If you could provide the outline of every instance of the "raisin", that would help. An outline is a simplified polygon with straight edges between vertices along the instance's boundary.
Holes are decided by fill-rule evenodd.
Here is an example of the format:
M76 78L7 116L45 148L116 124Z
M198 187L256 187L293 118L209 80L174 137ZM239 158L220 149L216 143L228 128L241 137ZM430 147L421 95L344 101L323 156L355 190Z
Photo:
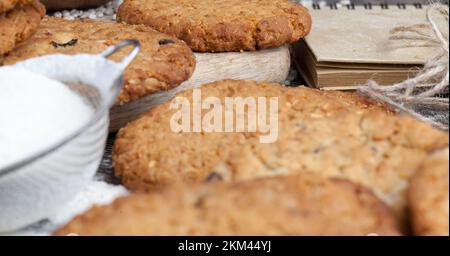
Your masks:
M210 182L223 181L223 176L221 174L214 172L213 172L205 178L205 182Z
M174 44L175 42L173 40L169 39L162 39L159 41L159 45L161 45Z
M60 43L53 41L50 42L51 45L56 48L60 47L64 47L73 46L78 42L78 39L71 39L71 40L65 43Z

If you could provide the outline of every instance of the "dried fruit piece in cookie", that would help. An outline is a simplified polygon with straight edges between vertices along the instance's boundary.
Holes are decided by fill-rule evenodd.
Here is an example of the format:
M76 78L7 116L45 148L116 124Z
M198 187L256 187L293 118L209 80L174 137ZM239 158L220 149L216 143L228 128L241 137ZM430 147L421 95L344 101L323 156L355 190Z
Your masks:
M118 10L118 19L131 24L145 24L157 30L177 37L185 41L193 50L201 52L221 52L264 49L278 47L299 40L309 33L311 26L311 18L307 9L301 5L287 0L226 0L162 0L158 1L148 0L125 0Z

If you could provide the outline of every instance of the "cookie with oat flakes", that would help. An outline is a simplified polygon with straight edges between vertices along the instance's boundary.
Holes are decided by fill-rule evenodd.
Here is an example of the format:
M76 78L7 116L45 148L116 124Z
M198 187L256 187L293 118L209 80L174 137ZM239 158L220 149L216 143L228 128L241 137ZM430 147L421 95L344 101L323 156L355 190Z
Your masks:
M30 4L36 0L0 0L0 14L11 10L16 7L25 5Z
M57 18L46 18L42 23L37 33L28 41L0 60L0 64L6 65L30 58L50 54L74 54L85 53L96 54L102 52L108 47L130 38L139 40L141 44L141 51L124 73L125 85L115 105L122 105L154 93L168 90L175 87L191 77L195 67L195 57L189 47L183 42L167 35L163 34L143 25L130 25L106 21L86 20L75 20L71 21ZM123 52L110 57L114 59L121 59L127 52Z
M3 55L14 49L18 44L30 38L37 30L45 13L45 8L38 0L28 1L8 1L0 0L0 7L7 11L2 13L0 10L0 61ZM17 4L22 3L24 4Z
M406 201L405 190L409 180L419 166L433 150L448 146L448 134L435 129L426 124L407 117L398 116L358 95L322 91L303 87L295 88L271 84L248 81L232 81L228 80L205 85L201 89L202 98L217 97L224 102L224 97L274 97L278 99L278 136L275 142L268 144L260 143L262 132L195 132L185 133L171 131L171 121L174 115L179 110L170 108L170 102L157 107L136 121L129 124L119 132L114 145L113 156L116 175L121 178L124 184L132 190L151 190L156 187L177 183L197 183L211 180L228 181L250 180L262 177L281 175L288 175L299 172L314 172L329 177L345 178L370 188L397 213L400 219L404 220ZM177 95L186 98L193 106L193 90ZM206 116L207 111L203 111L201 115Z
M290 177L280 177L240 183L227 184L201 185L192 187L176 186L160 191L148 194L136 194L116 200L111 205L96 207L77 217L64 227L57 231L55 235L66 235L72 233L80 235L366 235L374 233L381 235L396 235L400 233L393 217L385 205L369 191L362 187L343 180L323 178L312 174L306 174Z
M294 42L304 37L309 33L311 26L311 18L307 9L301 5L287 0L229 0L225 1L219 0L162 0L158 1L148 0L125 0L118 10L118 20L133 24L144 24L157 30L177 37L185 41L194 51L205 52L226 52L247 50L252 51L260 49L273 48Z
M436 152L421 166L413 178L409 188L409 202L412 216L413 228L416 235L432 235L449 236L449 148Z

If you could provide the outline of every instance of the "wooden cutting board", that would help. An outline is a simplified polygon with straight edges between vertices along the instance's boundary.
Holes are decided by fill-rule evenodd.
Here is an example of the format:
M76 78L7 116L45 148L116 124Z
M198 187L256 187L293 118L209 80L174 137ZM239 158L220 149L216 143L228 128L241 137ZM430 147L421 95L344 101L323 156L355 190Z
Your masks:
M289 49L287 45L279 48L259 51L255 52L229 53L196 53L197 64L193 75L190 80L171 90L164 92L160 92L122 106L113 107L110 113L110 132L115 132L129 122L136 119L142 114L154 107L172 99L177 93L194 88L197 88L204 84L224 79L249 80L263 81L277 83L283 83L288 75L291 63Z

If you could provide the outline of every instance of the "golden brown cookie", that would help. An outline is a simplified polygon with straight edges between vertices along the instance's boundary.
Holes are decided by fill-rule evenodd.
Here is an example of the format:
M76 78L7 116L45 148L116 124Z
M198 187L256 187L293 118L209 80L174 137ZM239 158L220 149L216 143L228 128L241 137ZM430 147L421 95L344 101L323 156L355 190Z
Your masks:
M311 27L311 18L307 9L297 3L290 2L286 0L230 0L226 1L220 0L162 0L158 1L148 0L125 0L118 10L118 19L131 24L145 24L157 30L177 37L185 41L193 50L201 52L220 52L263 49L276 47L296 41L308 34Z
M394 219L385 205L369 191L348 181L325 179L318 176L305 174L299 176L264 179L245 183L197 186L193 188L174 187L158 192L147 194L135 194L118 200L109 206L95 207L86 213L77 217L64 227L56 232L56 235L78 234L83 235L368 235L374 233L381 235L399 235Z
M2 55L12 50L18 44L26 40L34 34L38 28L42 18L45 14L45 8L39 1L35 0L30 3L25 5L19 4L13 9L6 12L0 12L0 61ZM7 1L0 4L0 8L10 8L9 6L14 3Z
M15 7L18 6L23 6L29 4L30 4L36 0L0 0L0 14L11 10Z
M416 235L436 235L449 236L449 148L442 150L432 155L421 167L412 179L409 191L409 202L412 216L413 228Z
M252 132L228 133L176 133L171 130L171 120L179 109L170 109L171 102L161 105L119 131L114 147L113 157L116 175L120 177L125 185L132 190L148 190L159 186L181 182L200 182L210 180L234 181L239 180L249 180L261 177L291 174L297 172L313 172L322 174L328 177L339 177L346 178L370 188L403 218L405 203L404 192L409 179L418 167L433 150L448 146L448 134L436 130L424 123L405 117L395 116L357 96L345 96L341 93L326 92L302 87L298 88L283 87L278 85L245 81L222 81L201 87L202 100L212 96L220 97L224 103L224 97L254 97L261 96L278 98L278 139L272 144L263 144L260 140L265 133ZM192 90L177 95L185 97L192 103Z
M125 85L116 104L121 105L148 95L173 88L189 78L193 72L195 65L195 58L191 50L181 41L142 25L136 26L112 22L88 20L80 20L70 21L54 18L48 18L43 21L39 30L32 38L2 60L0 58L0 64L11 64L29 58L49 54L59 53L66 54L89 53L95 54L103 51L108 47L126 39L138 39L142 45L141 51L125 72ZM111 57L115 60L123 58L126 51Z

